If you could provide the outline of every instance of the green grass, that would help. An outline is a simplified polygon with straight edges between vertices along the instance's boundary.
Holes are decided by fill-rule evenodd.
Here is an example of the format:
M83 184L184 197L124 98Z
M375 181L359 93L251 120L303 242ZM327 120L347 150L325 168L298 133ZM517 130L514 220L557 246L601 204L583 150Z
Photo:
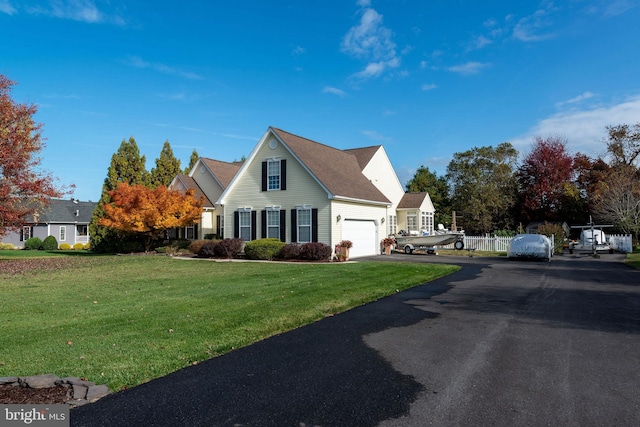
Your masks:
M214 262L203 260L180 260L159 256L70 256L23 261L34 269L16 272L16 259L6 260L4 250L0 255L0 272L5 261L13 273L0 273L0 376L53 373L59 376L77 376L108 385L112 390L133 386L234 349L431 280L458 270L455 266L412 263L383 263L305 264Z
M634 247L634 252L632 253L627 254L626 263L631 266L635 268L640 270L640 247L636 247L635 249Z

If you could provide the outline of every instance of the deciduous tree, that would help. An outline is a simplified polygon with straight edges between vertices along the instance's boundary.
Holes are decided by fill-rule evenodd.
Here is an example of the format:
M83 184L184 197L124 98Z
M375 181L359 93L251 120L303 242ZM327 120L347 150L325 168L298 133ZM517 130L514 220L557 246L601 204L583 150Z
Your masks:
M109 192L115 190L121 183L149 185L149 173L146 169L146 157L140 155L140 151L134 138L130 136L129 140L123 140L116 153L113 153L107 175L104 181L101 197L93 213L92 220L89 227L91 239L91 249L98 252L112 252L124 250L123 245L129 243L113 230L106 227L100 226L99 221L104 215L103 206L111 201Z
M553 220L562 220L571 204L576 202L580 195L575 185L573 167L574 161L572 156L567 153L566 147L567 141L561 137L550 137L546 138L536 137L531 153L527 154L517 172L517 177L520 188L521 215L524 220L532 221Z
M627 165L613 168L606 177L603 183L606 189L594 205L594 214L599 220L612 223L618 228L627 233L634 234L637 242L640 232L640 174L636 168L632 166Z
M625 124L614 126L607 126L608 138L606 142L608 152L612 158L612 166L625 165L631 166L634 165L638 166L638 161L640 158L640 122L632 126Z
M104 216L99 220L99 224L103 226L113 228L125 234L135 234L143 237L145 244L145 250L149 251L153 242L159 238L167 229L188 226L199 221L203 200L195 200L193 188L184 193L176 190L169 190L163 185L159 186L153 190L139 184L130 185L126 183L120 183L116 189L108 193L112 201L104 205Z
M487 233L497 229L510 229L514 226L513 221L512 210L515 205L517 189L514 170L518 154L517 150L509 142L504 142L495 147L477 147L461 153L455 153L452 161L448 164L446 177L452 191L452 208L457 212L462 213L463 219L462 224L467 232L474 233Z
M32 214L48 203L51 198L60 197L68 192L54 184L54 178L48 173L39 169L41 160L38 155L45 145L42 136L42 124L35 122L33 118L37 111L37 106L30 104L21 104L14 101L11 96L11 89L16 83L0 74L0 236L10 230L17 229L23 222L25 217Z

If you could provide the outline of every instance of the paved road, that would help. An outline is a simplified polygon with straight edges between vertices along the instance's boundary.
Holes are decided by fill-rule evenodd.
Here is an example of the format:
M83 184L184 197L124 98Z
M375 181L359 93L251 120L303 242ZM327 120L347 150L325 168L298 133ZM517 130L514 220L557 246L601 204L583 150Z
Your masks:
M379 261L454 262L464 266L458 273L219 357L71 411L71 424L91 426L295 426L541 426L640 425L640 272L621 264L621 255L603 255L599 260L579 255L555 257L551 262L511 262L497 258L457 258L399 254L374 258Z

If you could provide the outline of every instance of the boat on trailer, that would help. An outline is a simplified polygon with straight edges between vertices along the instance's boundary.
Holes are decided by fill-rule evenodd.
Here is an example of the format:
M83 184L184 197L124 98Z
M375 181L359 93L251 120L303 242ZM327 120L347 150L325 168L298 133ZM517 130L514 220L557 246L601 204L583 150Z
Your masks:
M454 243L454 248L461 251L464 247L464 232L453 231L445 229L441 224L435 232L428 234L412 234L402 230L397 234L393 236L395 240L397 249L403 251L407 254L411 254L415 249L425 250L430 253L434 252L436 246L443 246Z

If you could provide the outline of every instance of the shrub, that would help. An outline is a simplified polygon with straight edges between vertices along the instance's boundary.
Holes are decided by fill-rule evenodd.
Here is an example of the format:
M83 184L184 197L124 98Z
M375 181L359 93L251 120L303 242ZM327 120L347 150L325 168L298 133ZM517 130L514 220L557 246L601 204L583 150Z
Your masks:
M84 244L84 248L85 250L89 250L91 249L91 245L90 242L86 242L88 243Z
M222 240L220 236L218 234L210 233L209 234L205 234L204 237L205 240Z
M312 243L306 243L301 245L299 259L307 260L312 261L326 261L330 259L332 250L328 245L322 243L314 242Z
M559 224L555 224L546 222L538 227L538 233L546 236L550 238L550 240L553 235L554 239L554 253L563 253L563 245L565 234L563 227Z
M221 240L216 247L216 256L227 258L233 258L238 256L241 252L243 248L244 242L242 239L236 238L228 239Z
M59 246L60 251L61 250L69 250L71 249L71 245L67 243L64 243Z
M58 244L57 240L54 236L50 235L43 240L42 244L42 248L46 251L50 251L57 250L58 248Z
M265 238L247 242L244 249L245 255L248 259L271 260L277 257L282 249L286 244L278 239L276 238Z
M197 253L198 256L206 258L211 258L216 256L216 246L219 246L220 242L221 241L208 241L203 243Z
M40 250L42 249L42 245L43 243L41 239L37 237L33 237L26 240L24 245L24 249L27 250Z
M210 239L207 239L203 240L196 240L189 243L188 250L191 252L195 254L199 254L202 245L208 242L212 242L212 240Z
M84 248L84 244L80 243L76 243L73 245L73 249L76 250L83 250Z
M285 245L281 250L278 257L283 260L298 259L300 258L301 245L295 243L291 243Z
M0 250L12 250L16 249L14 245L11 243L1 243L0 241Z

